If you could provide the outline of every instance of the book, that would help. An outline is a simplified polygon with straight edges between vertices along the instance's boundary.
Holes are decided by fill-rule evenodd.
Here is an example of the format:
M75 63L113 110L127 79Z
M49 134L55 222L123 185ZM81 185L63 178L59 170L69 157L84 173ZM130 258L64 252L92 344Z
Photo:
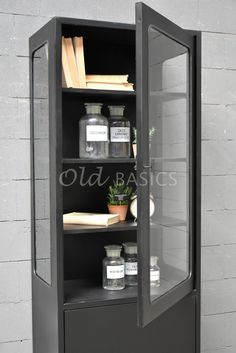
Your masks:
M84 52L83 41L83 37L74 37L73 40L73 44L75 55L76 63L77 67L79 84L79 88L86 88L86 76L85 67Z
M93 213L75 212L71 212L73 213L68 213L63 215L63 223L66 224L76 224L89 225L93 225L108 226L119 222L119 215L117 214L105 214Z
M93 89L110 90L121 90L130 91L134 91L132 83L110 83L92 82L87 82L87 88Z
M65 41L63 36L62 38L62 86L65 87L70 88L68 87L73 87L73 83L71 77L69 64L67 55Z
M128 83L128 75L86 75L86 80L87 84L89 82L112 83Z
M65 44L67 57L69 66L70 74L72 82L72 87L77 88L79 88L79 80L77 66L76 62L74 49L73 47L72 38L65 38L64 36L64 42Z

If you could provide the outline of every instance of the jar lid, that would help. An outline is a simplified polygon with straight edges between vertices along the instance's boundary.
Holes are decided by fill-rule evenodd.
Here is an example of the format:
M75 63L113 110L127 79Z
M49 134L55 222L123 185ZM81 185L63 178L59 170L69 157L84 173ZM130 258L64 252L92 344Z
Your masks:
M120 257L121 249L122 247L119 245L108 245L104 247L107 255L107 257Z
M152 266L156 265L159 259L158 256L150 256L150 265Z
M123 243L124 251L127 254L137 254L137 243L131 242L125 242L127 243Z
M108 105L109 112L110 110L110 115L117 116L123 116L123 114L125 107L124 105L110 105L109 107Z
M85 102L84 105L87 106L103 106L103 103L95 102Z

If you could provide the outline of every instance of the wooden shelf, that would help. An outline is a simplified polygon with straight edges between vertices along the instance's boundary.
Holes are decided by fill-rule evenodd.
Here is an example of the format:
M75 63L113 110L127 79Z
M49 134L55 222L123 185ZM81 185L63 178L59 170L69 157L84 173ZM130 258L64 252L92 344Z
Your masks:
M64 306L66 310L70 309L75 308L106 305L128 303L137 301L137 287L127 287L123 290L113 291L104 290L101 283L95 283L91 281L87 280L73 280L69 281L64 281L64 292L65 300Z
M74 234L88 233L109 232L130 231L138 230L137 229L137 223L129 221L124 221L108 226L100 226L86 225L66 224L64 226L64 233L65 235Z
M102 100L100 99L107 100L105 99L112 100L131 100L135 99L136 95L136 91L107 90L87 89L67 88L62 88L62 93L68 95L79 95L81 98L86 99L93 99L93 101Z
M123 164L128 163L134 164L136 163L136 159L132 158L116 158L98 159L89 159L71 158L64 158L63 160L63 164L108 164L121 163L119 164L125 163Z

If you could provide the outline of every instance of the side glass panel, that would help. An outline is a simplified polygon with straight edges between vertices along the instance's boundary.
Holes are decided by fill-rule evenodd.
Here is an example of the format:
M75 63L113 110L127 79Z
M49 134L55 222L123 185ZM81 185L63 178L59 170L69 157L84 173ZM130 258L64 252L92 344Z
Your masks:
M34 52L33 59L33 108L34 126L33 131L34 135L33 139L34 147L34 199L35 221L35 271L39 277L49 284L51 284L51 247L50 224L50 183L49 160L49 92L48 69L48 45L47 43Z
M150 162L151 168L150 193L155 206L155 210L150 220L150 301L153 302L158 298L169 291L187 278L190 272L189 207L189 88L188 76L189 56L187 48L171 39L151 26L148 31L148 44L149 60L148 64L149 94L149 116Z

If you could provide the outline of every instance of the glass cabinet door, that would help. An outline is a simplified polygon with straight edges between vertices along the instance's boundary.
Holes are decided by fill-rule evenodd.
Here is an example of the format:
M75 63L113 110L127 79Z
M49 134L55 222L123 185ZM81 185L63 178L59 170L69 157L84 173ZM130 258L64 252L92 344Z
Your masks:
M50 168L49 157L50 153L49 138L49 97L48 64L48 43L45 43L33 53L32 61L33 75L32 103L34 121L33 128L33 134L34 168L34 208L35 240L35 271L38 276L48 284L51 284L51 242L50 219Z
M140 3L136 6L137 24L137 94L138 130L140 135L138 139L138 194L139 198L138 215L139 273L139 325L144 326L176 303L182 298L193 290L192 267L192 194L191 127L192 116L191 112L192 102L192 60L193 36L173 24L145 5Z

